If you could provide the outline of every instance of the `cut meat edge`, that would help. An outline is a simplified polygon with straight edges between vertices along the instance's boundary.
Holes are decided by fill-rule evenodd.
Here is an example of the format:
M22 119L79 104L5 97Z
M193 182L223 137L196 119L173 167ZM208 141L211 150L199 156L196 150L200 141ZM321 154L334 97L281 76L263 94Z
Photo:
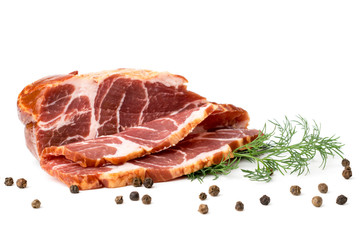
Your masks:
M58 157L51 160L42 159L40 163L42 168L51 175L57 178L68 186L73 185L78 185L80 189L84 190L105 187L112 188L130 185L134 177L138 177L143 180L146 177L151 177L154 182L159 182L168 181L218 163L223 159L231 155L234 150L254 140L258 136L259 130L237 129L223 129L208 133L203 133L184 140L177 145L173 147L158 153L146 156L142 158L133 160L121 165L108 165L100 167L96 167L84 168L77 164L62 157ZM176 152L186 156L192 155L192 157L186 158L181 163L177 157L169 158L169 156L177 156ZM203 151L205 146L210 146L207 151ZM224 133L230 134L228 138L224 137ZM210 133L212 137L205 137Z
M247 128L250 119L249 115L247 111L239 107L237 107L231 104L221 104L213 103L217 105L217 109L194 129L193 133L199 133L218 129L225 128L229 128L236 129L234 128L242 129Z

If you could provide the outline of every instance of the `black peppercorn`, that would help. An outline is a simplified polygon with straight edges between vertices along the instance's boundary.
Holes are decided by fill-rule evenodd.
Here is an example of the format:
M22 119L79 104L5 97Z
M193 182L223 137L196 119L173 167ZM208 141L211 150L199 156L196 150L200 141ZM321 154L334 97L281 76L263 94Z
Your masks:
M119 195L121 196L116 196L115 200L116 204L122 204L123 202L123 196Z
M322 193L327 193L328 192L328 188L327 184L323 183L320 183L318 186L318 190Z
M316 207L320 207L321 206L323 201L321 197L320 196L316 196L312 198L312 204Z
M342 166L344 166L345 167L350 165L350 161L348 159L344 158L342 161Z
M207 197L206 193L202 192L199 194L199 199L201 200L205 200Z
M349 166L347 166L343 169L347 170L351 170L351 167Z
M20 188L26 188L27 184L27 180L23 179L25 178L21 178L16 181L16 185Z
M218 186L214 185L213 185L209 187L209 194L212 196L218 196L219 192L220 192L220 188Z
M142 200L143 204L147 204L145 205L151 204L151 201L152 199L149 195L145 194L142 198Z
M198 210L199 212L203 214L207 214L208 212L208 206L205 204L200 204Z
M270 197L266 196L268 195L263 195L260 199L260 203L263 205L268 205L270 202Z
M290 191L293 195L297 196L301 194L301 188L299 186L295 185L290 187Z
M340 205L344 205L347 201L347 197L343 195L339 195L336 200L336 203Z
M139 199L139 193L136 191L134 191L130 193L130 199L134 201L140 200Z
M352 177L352 171L350 170L345 170L347 169L343 170L342 174L345 179L350 179L348 178Z
M36 200L33 200L31 204L33 208L40 208L41 203L38 199L34 199Z
M237 201L235 207L236 210L239 211L243 211L244 209L244 205L241 201Z
M143 183L145 188L151 188L153 186L153 182L152 178L147 177L147 178L144 179L144 183Z
M76 185L71 185L70 188L69 187L71 193L79 193L79 187Z
M6 177L5 180L4 184L7 186L12 186L14 182L12 177Z
M134 179L133 177L132 183L134 187L140 187L142 184L142 180L140 178L136 177Z

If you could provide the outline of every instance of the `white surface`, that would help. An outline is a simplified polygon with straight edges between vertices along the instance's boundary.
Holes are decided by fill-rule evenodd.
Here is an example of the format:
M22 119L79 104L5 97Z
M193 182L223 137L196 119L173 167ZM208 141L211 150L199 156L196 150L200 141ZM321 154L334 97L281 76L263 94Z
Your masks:
M358 1L312 1L178 1L130 1L126 3L118 1L58 1L0 1L0 69L2 84L0 92L2 115L0 186L0 239L36 239L146 239L210 239L215 237L225 239L313 239L318 236L322 239L358 238L359 196L359 89L356 85L360 75L360 7ZM343 149L346 157L350 159L354 175L349 181L341 177L342 167L339 158L329 160L326 170L319 169L320 159L315 159L311 165L311 173L306 176L282 176L277 172L270 183L250 182L239 170L214 182L211 177L202 184L184 179L154 185L153 189L137 188L141 195L149 193L154 201L150 206L128 200L133 187L94 190L71 194L66 186L46 174L26 148L23 133L23 126L17 118L16 99L19 92L28 84L44 76L77 70L84 73L121 67L144 68L184 75L189 81L189 89L207 97L211 101L235 104L249 110L252 128L261 128L268 119L281 119L285 114L293 118L297 113L321 123L324 135L337 134L346 145ZM198 194L216 183L221 189L220 197L209 197L205 202L211 211L206 216L196 212L200 202ZM28 180L28 188L7 187L2 183L9 175L15 179L23 177ZM288 190L293 183L302 186L302 195L297 197L291 195ZM320 209L312 206L311 198L320 194L325 201ZM345 206L335 205L335 199L342 193L350 199ZM325 181L329 187L327 195L317 192L317 184ZM258 200L264 193L271 197L270 206L261 206ZM234 207L238 199L245 203L245 212L235 212ZM30 203L36 197L42 202L41 209L32 209ZM113 198L118 195L124 195L124 205L116 205ZM244 162L239 167L253 169L254 165Z

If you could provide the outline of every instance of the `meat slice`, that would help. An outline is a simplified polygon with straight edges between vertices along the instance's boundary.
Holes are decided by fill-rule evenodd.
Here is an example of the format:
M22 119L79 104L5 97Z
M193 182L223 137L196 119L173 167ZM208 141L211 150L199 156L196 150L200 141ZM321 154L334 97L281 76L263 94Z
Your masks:
M56 146L45 148L41 157L50 159L59 156L64 156L65 158L78 163L83 167L94 167L101 166L107 163L117 164L121 164L129 160L136 158L168 148L176 144L186 136L195 127L204 119L215 110L217 106L210 103L208 104L168 115L135 127L129 128L119 133L100 137L95 139L77 142L61 146Z
M125 69L114 70L80 75L76 72L64 75L51 76L39 80L25 87L18 97L17 101L19 118L25 125L26 144L35 157L39 158L43 148L54 146L60 146L89 139L93 139L105 135L116 134L128 128L140 125L165 116L201 106L207 103L206 99L186 89L187 80L183 77L165 72L156 72L147 70Z
M167 181L212 165L217 164L223 159L231 155L232 151L255 139L259 132L258 130L238 129L220 129L212 132L205 132L197 134L191 134L186 138L175 146L166 150L137 159L129 161L121 165L107 165L100 167L92 167L84 168L77 164L63 157L58 157L50 160L46 159L42 159L40 163L42 168L51 175L68 185L78 185L81 190L105 187L114 188L129 185L134 177L139 177L143 179L150 176L156 182Z

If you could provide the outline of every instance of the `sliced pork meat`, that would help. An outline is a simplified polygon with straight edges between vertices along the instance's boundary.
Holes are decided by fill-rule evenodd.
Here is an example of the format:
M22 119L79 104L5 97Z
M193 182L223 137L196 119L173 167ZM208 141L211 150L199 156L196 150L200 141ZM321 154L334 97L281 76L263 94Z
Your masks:
M43 78L25 87L18 97L18 111L20 120L25 124L25 133L27 148L38 158L45 147L58 146L118 133L128 128L136 126L176 113L201 106L207 103L206 99L186 89L187 80L183 77L165 72L157 72L146 70L119 69L115 70L80 75L76 72L64 75L59 75Z
M119 133L111 135L104 136L91 140L82 141L61 146L56 146L45 148L43 152L42 157L50 159L59 156L64 156L65 158L78 163L83 167L95 167L103 165L107 163L120 164L132 159L136 158L168 148L176 144L181 140L195 127L204 119L215 110L217 106L210 103L203 106L192 108L168 115L135 127L129 128Z
M238 129L220 129L210 132L205 132L197 134L191 134L186 138L175 146L166 150L137 159L129 161L121 165L107 165L100 167L92 167L84 168L77 164L63 157L54 158L50 160L46 159L41 159L41 165L44 170L61 181L68 185L78 185L81 190L105 187L119 187L129 185L134 177L139 177L143 179L146 177L151 177L156 182L168 181L212 165L217 164L223 159L231 155L234 150L255 139L259 132L258 130Z
M220 162L223 158L231 155L233 150L253 140L258 134L258 130L247 130L249 116L246 111L233 105L209 103L204 97L187 90L185 77L164 72L157 72L146 70L119 69L80 75L76 72L43 78L25 87L18 97L18 111L20 120L25 124L26 145L39 161L43 169L68 185L76 184L82 189L90 189L102 187L118 187L128 185L136 175L143 179L148 175L156 182L170 180Z

